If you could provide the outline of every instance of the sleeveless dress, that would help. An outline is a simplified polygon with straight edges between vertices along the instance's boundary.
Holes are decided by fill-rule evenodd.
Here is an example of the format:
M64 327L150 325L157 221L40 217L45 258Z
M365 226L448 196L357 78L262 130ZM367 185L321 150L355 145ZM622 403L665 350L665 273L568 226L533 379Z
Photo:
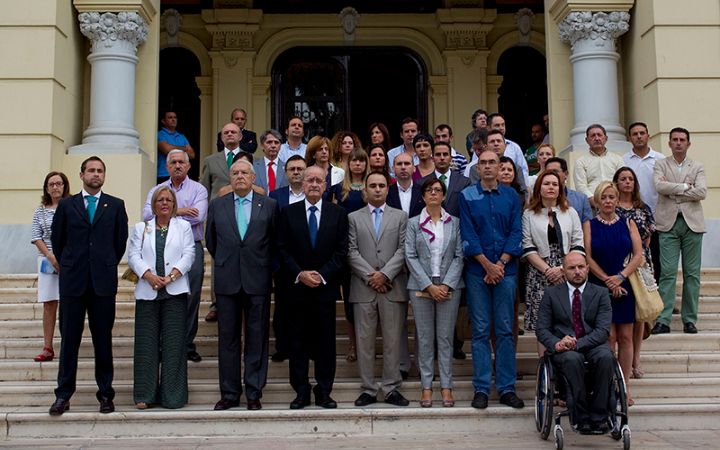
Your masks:
M592 257L607 275L614 275L623 270L625 257L632 251L632 243L629 230L625 220L621 218L612 225L603 224L597 217L590 221L591 229L591 247ZM625 280L621 285L628 293L628 295L617 298L611 296L612 312L612 323L618 324L635 323L635 299L629 281ZM589 281L605 288L605 284L590 272Z

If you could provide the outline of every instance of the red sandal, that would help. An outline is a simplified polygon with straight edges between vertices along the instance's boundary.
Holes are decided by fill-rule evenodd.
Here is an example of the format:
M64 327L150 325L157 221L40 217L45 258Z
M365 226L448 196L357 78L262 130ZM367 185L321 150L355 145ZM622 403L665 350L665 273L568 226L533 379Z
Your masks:
M44 347L42 352L36 356L34 357L34 361L37 362L48 362L53 360L54 358L54 353L53 349L48 347Z

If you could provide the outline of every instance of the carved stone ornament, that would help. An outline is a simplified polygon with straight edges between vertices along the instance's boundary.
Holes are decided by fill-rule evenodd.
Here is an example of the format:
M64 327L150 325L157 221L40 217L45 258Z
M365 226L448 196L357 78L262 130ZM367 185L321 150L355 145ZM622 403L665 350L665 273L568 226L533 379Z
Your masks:
M178 34L182 25L183 19L180 13L176 10L171 8L166 10L161 17L161 26L166 31L167 35L168 44L173 45L177 45L178 41Z
M346 42L350 42L354 41L355 33L359 19L359 14L355 8L349 6L342 9L338 16L342 27L344 32L344 37Z
M236 31L219 31L213 32L213 48L220 50L226 49L239 50L251 50L253 47L253 31Z
M146 41L148 34L148 26L139 14L134 12L105 13L93 12L82 12L78 17L81 33L92 41L93 48L102 45L105 47L113 47L117 42L124 41L130 43L135 50L138 46Z
M238 56L232 55L226 55L224 56L224 60L225 66L229 69L230 69L236 66L239 60Z
M532 30L533 22L535 14L528 8L522 8L515 14L515 18L516 24L519 34L519 41L523 43L528 43L530 39L530 34Z
M594 41L596 46L601 47L606 45L606 42L610 40L614 43L617 38L629 30L629 26L630 14L626 12L594 12L583 11L581 12L572 12L559 24L560 38L563 42L574 45L578 40L587 39Z
M467 30L457 29L455 30L450 30L446 31L446 47L449 49L475 49L485 47L486 43L486 33L475 30Z

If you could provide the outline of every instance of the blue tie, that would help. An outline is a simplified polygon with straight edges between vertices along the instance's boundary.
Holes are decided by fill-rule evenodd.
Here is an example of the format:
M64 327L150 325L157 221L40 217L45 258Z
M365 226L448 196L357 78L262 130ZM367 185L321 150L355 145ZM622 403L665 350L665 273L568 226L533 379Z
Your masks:
M244 204L248 201L246 198L238 198L235 200L236 204L236 217L238 229L241 239L244 239L248 226L246 217Z
M97 198L93 196L87 195L89 196L84 196L87 201L87 209L90 223L92 224L93 222L96 210L96 206Z
M376 240L379 239L381 223L382 219L382 212L383 212L381 208L374 208L373 212L375 216L374 221L374 225Z
M314 249L316 245L317 234L318 230L318 224L317 219L315 213L318 209L315 205L309 207L310 214L308 222L309 233L310 237L311 245Z

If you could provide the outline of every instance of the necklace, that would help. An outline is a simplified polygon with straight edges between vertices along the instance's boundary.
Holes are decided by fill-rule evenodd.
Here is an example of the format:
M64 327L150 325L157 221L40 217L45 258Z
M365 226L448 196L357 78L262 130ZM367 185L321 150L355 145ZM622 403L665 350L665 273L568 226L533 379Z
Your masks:
M352 190L362 190L363 186L363 183L351 183L351 186L350 186Z
M164 226L156 225L157 230L159 230L162 237L165 237L168 231L169 225Z
M603 219L599 214L597 217L598 221L605 225L612 225L618 221L619 220L619 216L616 214L614 214L612 219L608 220Z

